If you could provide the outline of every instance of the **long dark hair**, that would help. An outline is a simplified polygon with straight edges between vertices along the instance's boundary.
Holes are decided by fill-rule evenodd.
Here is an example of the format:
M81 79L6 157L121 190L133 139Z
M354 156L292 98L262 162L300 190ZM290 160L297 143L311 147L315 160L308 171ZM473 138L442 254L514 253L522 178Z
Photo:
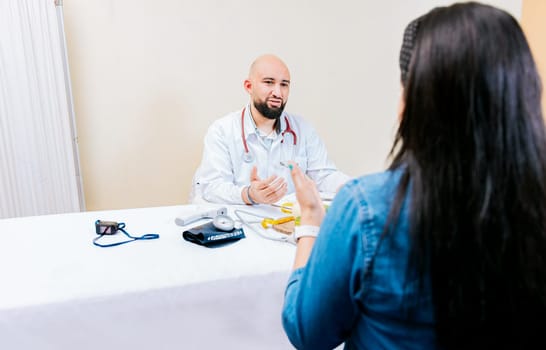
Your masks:
M503 347L510 345L519 348L537 340L544 349L546 336L546 137L540 102L541 92L540 79L523 32L515 19L504 11L476 3L465 3L435 9L420 18L405 84L405 108L391 153L392 161L390 168L402 170L402 178L390 217L396 217L407 193L410 199L409 215L412 244L411 263L421 280L429 275L431 280L438 344L446 348Z

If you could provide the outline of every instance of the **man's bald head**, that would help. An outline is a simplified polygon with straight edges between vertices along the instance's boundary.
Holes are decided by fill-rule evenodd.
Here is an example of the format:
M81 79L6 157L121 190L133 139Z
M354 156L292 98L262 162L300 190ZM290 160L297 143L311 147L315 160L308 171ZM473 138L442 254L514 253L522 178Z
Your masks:
M286 78L289 82L290 78L290 74L287 65L278 57L272 54L264 54L255 59L251 65L249 71L249 80L254 78L265 70L272 70L282 72L286 75Z

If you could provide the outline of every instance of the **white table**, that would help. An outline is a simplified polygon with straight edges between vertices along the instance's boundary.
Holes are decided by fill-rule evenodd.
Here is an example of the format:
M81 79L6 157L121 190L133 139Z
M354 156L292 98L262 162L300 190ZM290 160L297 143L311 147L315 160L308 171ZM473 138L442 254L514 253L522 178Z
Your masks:
M183 240L181 228L173 223L177 215L216 206L172 206L164 207L40 216L0 220L0 349L293 349L282 330L281 315L284 290L293 262L295 248L291 244L266 240L245 229L246 238L229 245L218 248L206 248ZM94 224L96 219L126 222L126 231L135 236L158 232L160 239L134 242L112 248L98 248L91 243L96 236ZM278 216L284 215L276 210L264 207L255 209ZM119 233L114 238L121 239L126 237Z

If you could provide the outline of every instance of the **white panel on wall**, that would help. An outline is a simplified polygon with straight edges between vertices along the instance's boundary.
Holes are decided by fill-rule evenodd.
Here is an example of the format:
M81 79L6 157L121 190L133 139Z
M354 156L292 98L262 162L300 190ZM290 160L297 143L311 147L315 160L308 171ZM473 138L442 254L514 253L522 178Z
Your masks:
M69 83L65 78L66 61L62 31L62 18L53 1L35 0L1 0L0 8L0 218L81 211L83 202L80 194L77 152L74 143L70 107Z

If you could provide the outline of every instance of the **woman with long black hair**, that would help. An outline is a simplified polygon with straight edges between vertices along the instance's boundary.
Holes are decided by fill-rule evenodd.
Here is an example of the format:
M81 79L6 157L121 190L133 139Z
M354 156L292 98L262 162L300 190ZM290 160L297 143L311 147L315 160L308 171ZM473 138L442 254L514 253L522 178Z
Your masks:
M297 248L294 270L287 285L283 315L284 327L292 343L299 349L328 349L345 342L347 348L388 349L449 349L546 348L546 136L540 102L541 92L540 80L526 39L516 20L504 11L477 3L463 3L434 9L407 26L400 58L404 91L400 124L391 153L392 163L387 171L355 179L341 189L326 216L315 187L293 163L292 175L301 212L301 226L296 230Z

